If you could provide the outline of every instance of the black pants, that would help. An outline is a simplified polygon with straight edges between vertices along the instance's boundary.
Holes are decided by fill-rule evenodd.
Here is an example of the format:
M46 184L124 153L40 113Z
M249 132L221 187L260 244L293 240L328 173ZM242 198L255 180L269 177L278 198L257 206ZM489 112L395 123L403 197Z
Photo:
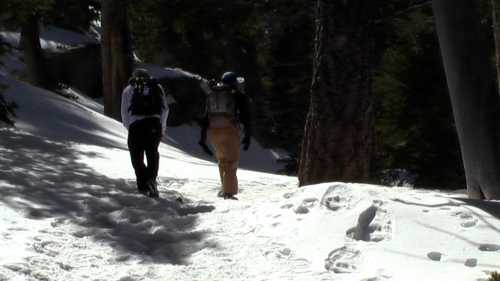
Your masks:
M158 174L159 164L159 155L158 148L161 138L161 123L159 118L148 118L137 121L130 125L128 137L128 147L130 152L131 160L136 176L137 185L138 189L147 189L146 184L151 181L155 181ZM147 162L147 167L144 161L144 155L146 156Z

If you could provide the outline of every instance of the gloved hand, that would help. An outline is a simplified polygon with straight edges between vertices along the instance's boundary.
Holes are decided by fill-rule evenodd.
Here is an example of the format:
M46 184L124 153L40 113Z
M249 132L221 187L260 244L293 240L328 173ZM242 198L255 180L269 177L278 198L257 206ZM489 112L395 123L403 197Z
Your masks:
M243 139L242 142L241 142L243 146L243 150L247 151L249 149L251 141L250 135L246 134Z
M205 141L204 140L200 140L198 143L202 148L204 152L211 156L213 156L213 153L207 145Z
M215 85L216 87L217 81L216 79L211 79L207 81L209 82L208 83L209 87L213 88Z

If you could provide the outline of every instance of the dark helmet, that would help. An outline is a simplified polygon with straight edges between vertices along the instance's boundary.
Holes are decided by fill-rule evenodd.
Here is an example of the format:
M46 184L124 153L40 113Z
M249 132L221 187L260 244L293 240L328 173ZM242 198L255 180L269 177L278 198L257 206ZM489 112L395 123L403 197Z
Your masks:
M132 76L134 78L141 78L145 80L151 79L151 77L147 69L141 68L137 68L133 71Z
M149 73L147 69L141 68L136 68L133 72L131 77L129 80L129 84L130 84L135 87L139 86L143 86L148 83L152 81L152 78Z
M225 72L222 76L221 80L224 84L231 85L235 84L237 81L237 75L233 72Z

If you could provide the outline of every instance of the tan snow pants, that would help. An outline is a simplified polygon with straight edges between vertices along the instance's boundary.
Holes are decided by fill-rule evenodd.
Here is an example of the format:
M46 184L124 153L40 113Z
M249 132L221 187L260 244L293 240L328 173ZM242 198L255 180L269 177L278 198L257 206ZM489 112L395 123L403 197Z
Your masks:
M215 150L215 155L219 165L219 170L222 188L222 191L226 193L237 194L238 190L237 169L240 157L240 136L239 129L232 122L228 122L227 125L220 126L212 126L212 121L209 130L209 138ZM227 124L224 121L223 124Z

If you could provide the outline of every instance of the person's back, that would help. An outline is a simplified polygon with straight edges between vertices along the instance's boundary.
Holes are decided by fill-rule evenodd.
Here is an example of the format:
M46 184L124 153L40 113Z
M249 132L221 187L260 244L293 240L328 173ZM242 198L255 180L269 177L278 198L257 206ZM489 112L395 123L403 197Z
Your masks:
M131 103L129 109L133 115L149 116L153 115L157 115L161 114L164 107L162 100L164 93L156 79L152 78L146 79L136 78L131 80L129 84L133 87L133 93Z
M124 90L122 94L122 104L121 108L123 125L128 129L128 143L132 164L136 175L137 185L139 192L147 194L152 197L158 197L158 192L156 186L156 178L158 174L159 164L159 158L158 147L162 136L166 129L166 122L168 115L168 107L163 90L156 80L152 79L145 69L137 69L130 80L128 85ZM146 155L147 161L147 167L144 161L144 155Z
M245 137L243 139L244 150L247 150L250 144L250 129L249 104L248 99L244 93L239 89L236 78L234 73L229 72L224 74L220 83L202 81L202 88L207 92L206 105L206 121L201 123L208 127L208 132L210 140L215 149L215 154L218 161L222 187L220 194L226 199L233 198L238 191L238 184L236 174L237 167L240 157L240 124L243 125ZM206 150L205 140L206 128L202 128L202 135L199 144Z
M226 116L230 118L236 118L236 114L237 110L236 105L236 97L237 93L235 88L221 83L219 83L211 87L211 93L207 95L206 110L209 117L218 116Z

